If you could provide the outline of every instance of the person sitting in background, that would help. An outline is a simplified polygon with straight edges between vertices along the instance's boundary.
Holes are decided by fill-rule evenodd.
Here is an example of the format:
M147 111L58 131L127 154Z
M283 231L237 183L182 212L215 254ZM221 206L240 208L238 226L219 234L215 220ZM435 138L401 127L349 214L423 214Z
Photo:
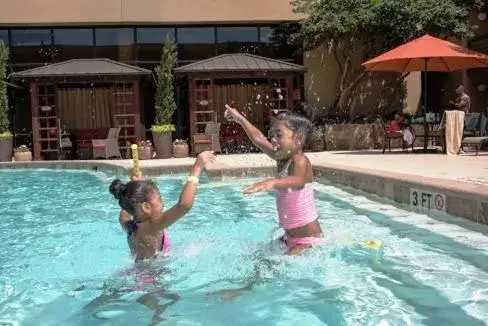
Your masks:
M407 125L405 117L402 111L397 111L394 116L394 120L390 121L390 123L388 125L388 131L391 132L401 132Z
M463 85L459 85L456 89L456 94L457 96L455 101L450 101L449 104L450 104L457 110L464 111L466 115L470 113L470 104L471 104L470 100L470 96L465 93L465 90Z
M393 121L390 121L387 128L388 132L393 133L397 132L403 134L404 147L408 147L411 146L414 140L414 132L413 130L407 121L406 117L402 111L396 111Z

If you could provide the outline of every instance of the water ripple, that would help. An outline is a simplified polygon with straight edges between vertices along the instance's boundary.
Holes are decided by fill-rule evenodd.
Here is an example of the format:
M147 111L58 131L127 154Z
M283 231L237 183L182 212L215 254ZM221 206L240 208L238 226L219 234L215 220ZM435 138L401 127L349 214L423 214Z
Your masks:
M327 196L318 195L318 210L329 244L297 257L283 257L279 244L269 242L278 236L274 198L270 195L243 197L241 191L250 180L201 184L193 211L169 229L173 248L170 258L133 265L129 257L125 236L117 224L118 206L106 189L114 176L97 172L34 170L0 172L0 181L9 186L2 193L0 244L0 323L29 325L50 324L77 325L128 325L146 323L197 325L325 325L428 325L429 320L476 322L488 319L488 274L480 266L461 258L477 254L475 248L460 246L477 234L464 229L464 234L457 233L446 223L407 225L399 222L413 218L422 221L416 214L394 206L367 201L362 197L345 193L334 187L317 185ZM181 188L181 177L156 178L168 206L176 202ZM359 241L380 239L386 244L382 253L348 246L345 237ZM424 235L425 230L449 233L457 242L444 238ZM423 294L422 300L410 300L418 293ZM450 318L438 319L441 313Z

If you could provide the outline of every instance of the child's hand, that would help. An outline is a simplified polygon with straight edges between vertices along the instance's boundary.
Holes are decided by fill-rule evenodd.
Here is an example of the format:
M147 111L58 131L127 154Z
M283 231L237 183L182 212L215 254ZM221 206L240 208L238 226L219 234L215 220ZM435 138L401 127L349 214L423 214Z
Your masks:
M138 181L142 180L142 172L140 171L136 172L138 173L133 173L130 179L133 181Z
M199 154L198 155L195 164L202 168L204 168L208 163L212 163L214 162L216 158L213 152L214 151L205 151Z
M269 179L271 180L267 180L259 182L249 186L243 190L244 195L246 195L255 192L265 192L270 190L274 188L274 179Z
M230 107L227 103L225 106L226 108L226 112L225 110L224 116L227 120L232 121L238 121L239 116L240 118L240 113L234 108Z

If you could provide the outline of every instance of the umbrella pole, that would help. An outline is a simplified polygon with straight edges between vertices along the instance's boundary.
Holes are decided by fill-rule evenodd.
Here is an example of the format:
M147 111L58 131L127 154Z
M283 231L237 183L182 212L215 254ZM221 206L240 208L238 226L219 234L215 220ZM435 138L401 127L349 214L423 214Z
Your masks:
M424 152L427 152L428 136L427 138L428 132L428 128L426 119L427 107L427 64L428 58L424 58L424 78L423 89L424 87L423 96L423 106L424 126Z

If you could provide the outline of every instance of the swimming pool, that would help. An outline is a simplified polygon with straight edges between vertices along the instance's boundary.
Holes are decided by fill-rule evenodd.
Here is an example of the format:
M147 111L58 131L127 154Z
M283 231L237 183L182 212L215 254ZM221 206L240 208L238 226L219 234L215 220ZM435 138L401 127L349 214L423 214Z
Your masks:
M121 272L134 268L129 256L125 236L117 224L118 207L106 189L114 176L92 172L36 170L0 171L0 181L3 186L0 233L0 325L144 325L148 324L177 325L484 325L488 319L488 239L483 234L468 230L473 227L485 233L486 227L465 221L463 227L448 223L447 218L433 218L345 192L330 185L316 184L319 214L331 244L313 250L300 257L285 257L269 246L271 238L277 236L273 196L267 195L242 197L241 190L250 180L201 184L196 203L191 213L169 229L173 247L170 257L136 267L146 273L160 274L157 284L142 283L129 276L121 276ZM183 178L166 177L157 179L166 201L171 204L177 201ZM348 247L345 237L361 240L381 239L385 244L382 252Z

